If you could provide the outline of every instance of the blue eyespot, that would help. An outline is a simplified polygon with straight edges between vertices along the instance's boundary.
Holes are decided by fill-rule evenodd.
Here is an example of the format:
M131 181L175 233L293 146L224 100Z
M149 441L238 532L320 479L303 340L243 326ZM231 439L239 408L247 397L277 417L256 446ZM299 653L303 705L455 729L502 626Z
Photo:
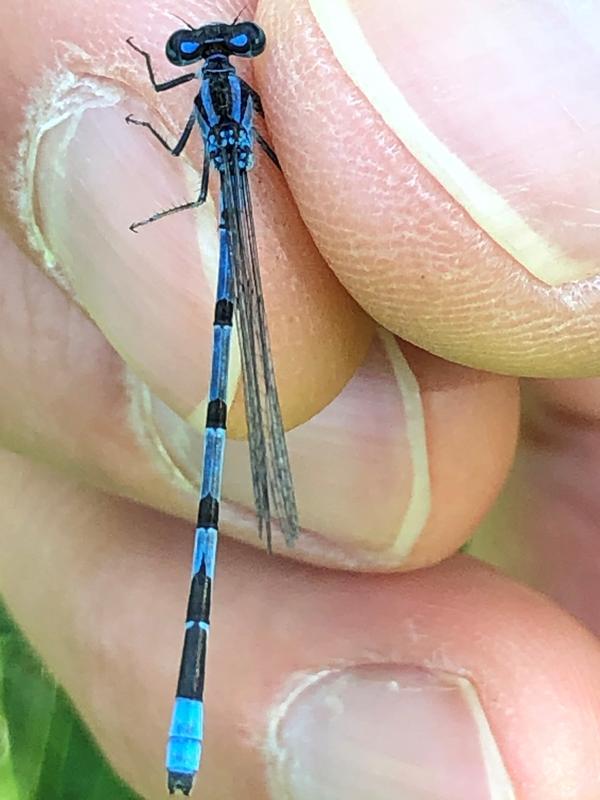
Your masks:
M180 50L183 54L188 55L192 55L198 50L200 45L197 41L192 41L188 40L180 42Z
M244 33L240 33L229 40L232 46L241 48L246 46L249 41L248 35Z

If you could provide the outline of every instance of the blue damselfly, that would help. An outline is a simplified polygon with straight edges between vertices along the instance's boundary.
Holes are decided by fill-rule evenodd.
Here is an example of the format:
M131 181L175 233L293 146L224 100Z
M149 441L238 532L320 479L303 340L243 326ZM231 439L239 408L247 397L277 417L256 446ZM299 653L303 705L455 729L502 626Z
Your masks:
M220 175L220 256L213 330L213 353L206 422L201 487L183 650L166 758L169 791L189 794L200 762L203 731L203 693L206 647L217 542L218 519L226 433L226 402L230 341L234 313L240 343L252 480L260 533L271 548L271 518L278 518L285 541L291 545L298 534L298 516L274 374L261 285L248 174L254 163L253 146L255 141L274 164L280 166L275 152L254 126L253 113L264 114L258 93L238 76L229 59L233 56L253 58L265 49L265 33L256 23L235 21L231 23L214 23L195 28L182 20L189 27L172 33L166 45L166 56L171 63L182 68L202 61L202 67L164 82L156 82L150 55L128 39L128 44L144 58L151 83L157 92L172 89L196 78L200 83L193 109L177 143L172 147L150 123L127 116L128 123L145 126L172 155L179 157L197 123L205 146L200 193L197 199L157 213L131 226L132 231L176 212L198 207L207 199L210 164Z

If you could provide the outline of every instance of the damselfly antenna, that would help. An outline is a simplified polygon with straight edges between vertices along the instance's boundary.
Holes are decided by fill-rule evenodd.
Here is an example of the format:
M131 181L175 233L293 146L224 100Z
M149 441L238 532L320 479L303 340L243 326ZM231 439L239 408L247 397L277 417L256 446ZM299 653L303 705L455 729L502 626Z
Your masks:
M171 12L167 12L169 16L170 16L178 20L188 27L191 31L197 29L191 24L187 21L178 15Z
M247 5L245 5L240 11L237 15L235 19L233 20L232 25L234 25L238 22L242 15L247 9Z

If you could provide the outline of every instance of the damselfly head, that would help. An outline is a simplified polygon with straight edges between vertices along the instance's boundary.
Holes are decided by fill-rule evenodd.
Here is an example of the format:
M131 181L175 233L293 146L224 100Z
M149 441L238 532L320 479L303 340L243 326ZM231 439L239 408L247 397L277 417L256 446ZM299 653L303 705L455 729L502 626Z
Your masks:
M222 23L216 23L205 25L197 29L179 30L173 33L166 44L166 54L169 61L178 66L184 66L217 55L245 57L254 57L263 52L265 45L265 35L263 31L255 22L239 22L234 24Z

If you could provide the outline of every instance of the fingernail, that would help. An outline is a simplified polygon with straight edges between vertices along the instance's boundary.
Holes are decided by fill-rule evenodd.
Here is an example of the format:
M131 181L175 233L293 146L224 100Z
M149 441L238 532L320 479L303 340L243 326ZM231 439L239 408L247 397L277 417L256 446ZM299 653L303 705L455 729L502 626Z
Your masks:
M382 329L378 329L377 335L365 362L335 401L307 423L289 434L288 439L297 492L305 525L324 534L329 541L352 547L381 564L401 564L409 555L428 521L431 505L431 489L424 413L420 387L395 337Z
M453 674L395 665L369 665L311 675L276 712L269 743L271 797L282 800L445 800L515 800L515 794L475 688L466 678Z
M600 225L596 176L600 167L597 131L600 121L600 106L594 99L599 76L590 71L588 31L597 28L600 20L597 10L572 4L558 14L548 13L547 7L489 0L476 4L444 4L431 0L408 6L392 0L310 0L311 9L343 69L416 159L422 164L486 233L540 281L553 286L598 275L598 232Z
M397 566L406 560L425 527L431 509L431 493L424 413L418 383L394 336L381 330L372 346L365 363L336 399L309 421L288 433L287 440L301 523L304 529L318 534L318 540L305 533L296 544L295 551L314 555L317 547L324 558L349 566L353 560L363 566ZM161 449L192 484L197 485L203 439L158 399L152 400L152 419L161 443ZM245 509L252 509L254 503L251 483L247 441L231 441L227 444L222 497Z
M126 99L106 107L73 107L73 113L43 133L36 152L34 184L37 221L46 247L56 261L56 268L79 304L87 311L135 373L184 416L202 399L208 379L210 338L202 335L210 314L217 263L217 241L213 203L195 213L175 215L168 225L149 225L136 235L129 230L130 223L189 199L198 192L198 174L182 159L170 158L153 140L146 129L125 124L127 112L148 119L149 111Z

